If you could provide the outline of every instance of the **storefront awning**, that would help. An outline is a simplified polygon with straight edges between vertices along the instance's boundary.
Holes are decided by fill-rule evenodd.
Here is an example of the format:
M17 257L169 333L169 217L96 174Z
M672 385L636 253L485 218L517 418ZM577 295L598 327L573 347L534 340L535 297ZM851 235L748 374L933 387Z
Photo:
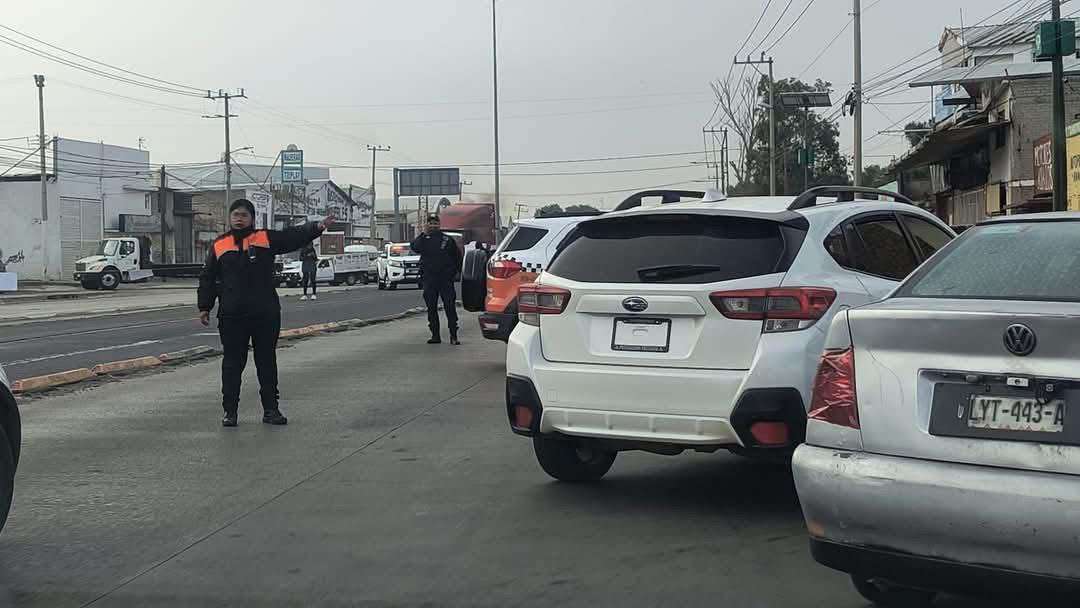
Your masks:
M1008 121L986 123L974 126L952 128L929 133L918 146L898 162L897 169L902 170L907 170L948 159L955 153L987 136L989 132L1007 125Z

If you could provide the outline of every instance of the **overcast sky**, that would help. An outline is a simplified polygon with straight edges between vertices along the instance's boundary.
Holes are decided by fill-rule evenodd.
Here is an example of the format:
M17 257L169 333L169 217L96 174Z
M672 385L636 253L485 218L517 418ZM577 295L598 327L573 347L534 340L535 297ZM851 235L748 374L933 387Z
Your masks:
M1 24L88 57L160 79L203 88L244 87L250 99L234 102L233 148L249 146L267 163L289 142L304 148L308 161L369 166L368 143L393 146L378 165L423 163L441 167L492 162L491 88L491 3L487 0L184 0L38 0L9 3L0 14ZM498 0L501 154L504 163L701 151L702 127L715 107L708 81L726 75L733 55L758 19L764 0ZM0 43L0 139L37 135L37 105L32 73L46 73L46 129L49 134L136 147L142 137L154 164L207 161L220 157L224 140L221 121L199 118L221 110L219 103L128 85L51 62ZM572 164L504 166L502 186L503 213L509 215L516 203L583 202L610 208L627 194L605 192L679 183L702 188L701 155ZM998 0L864 0L864 73L867 78L936 44L944 26L976 22L1013 1ZM810 1L804 18L774 49L777 79L799 75L849 20L851 0L795 0L763 48L770 46ZM849 28L803 77L831 80L838 98L852 82L852 40ZM915 89L880 102L927 101L925 105L887 105L865 109L866 138L906 116L921 120L929 115L929 90ZM867 142L867 162L885 162L906 148L899 136L879 136ZM465 190L479 196L493 190L490 166L462 168L474 184ZM774 0L749 48L754 48L787 6L788 0ZM332 169L336 182L367 185L368 169ZM843 119L843 150L851 150L851 120ZM625 170L631 172L533 176L519 174ZM389 194L390 171L378 171L381 194Z

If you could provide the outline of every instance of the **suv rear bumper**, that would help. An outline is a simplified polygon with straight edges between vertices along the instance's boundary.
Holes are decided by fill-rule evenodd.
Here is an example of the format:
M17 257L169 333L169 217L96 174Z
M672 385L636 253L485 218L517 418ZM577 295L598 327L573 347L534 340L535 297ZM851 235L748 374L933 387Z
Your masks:
M1080 526L1080 485L1075 476L922 460L804 445L797 448L793 461L794 477L808 529L816 540L838 546L844 551L822 549L822 563L841 570L891 579L903 584L934 586L921 578L925 569L915 567L894 573L891 569L871 572L857 559L847 559L858 553L904 556L909 565L926 562L965 565L971 575L997 572L1080 583L1080 544L1075 535ZM849 557L828 557L837 552ZM993 577L983 580L989 585Z
M497 341L507 342L518 320L518 314L485 312L479 315L479 324L484 338Z

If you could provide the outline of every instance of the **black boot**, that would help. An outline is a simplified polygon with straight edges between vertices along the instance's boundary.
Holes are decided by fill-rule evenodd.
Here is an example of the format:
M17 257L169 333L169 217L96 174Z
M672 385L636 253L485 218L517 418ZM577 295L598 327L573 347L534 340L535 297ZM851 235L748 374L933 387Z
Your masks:
M273 425L285 425L288 423L288 419L277 409L265 410L262 421L265 423Z
M427 344L441 344L441 336L437 333L433 333L431 338L427 341Z
M236 412L232 412L226 411L222 419L222 427L234 427L238 426L238 418Z
M458 338L457 332L455 331L451 333L450 340L450 344L453 345L461 345L461 343Z

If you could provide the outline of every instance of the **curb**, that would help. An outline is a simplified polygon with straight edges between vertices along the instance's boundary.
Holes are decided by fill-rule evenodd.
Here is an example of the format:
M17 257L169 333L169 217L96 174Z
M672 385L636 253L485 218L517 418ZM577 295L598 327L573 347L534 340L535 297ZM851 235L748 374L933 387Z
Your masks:
M174 365L220 355L221 349L208 346L200 346L154 356L148 356L96 365L91 369L83 368L17 380L12 383L11 392L16 395L34 393L65 385L73 384L93 379L99 376L116 376L165 365ZM284 341L295 340L321 334L339 333L353 329L386 323L426 313L425 307L415 307L399 313L370 319L354 319L313 325L280 331L278 339Z
M27 393L84 381L96 376L92 370L85 368L81 368L73 370L13 381L11 389L13 394Z
M160 357L148 356L106 363L94 366L90 371L95 375L107 375L121 373L125 373L162 365Z

